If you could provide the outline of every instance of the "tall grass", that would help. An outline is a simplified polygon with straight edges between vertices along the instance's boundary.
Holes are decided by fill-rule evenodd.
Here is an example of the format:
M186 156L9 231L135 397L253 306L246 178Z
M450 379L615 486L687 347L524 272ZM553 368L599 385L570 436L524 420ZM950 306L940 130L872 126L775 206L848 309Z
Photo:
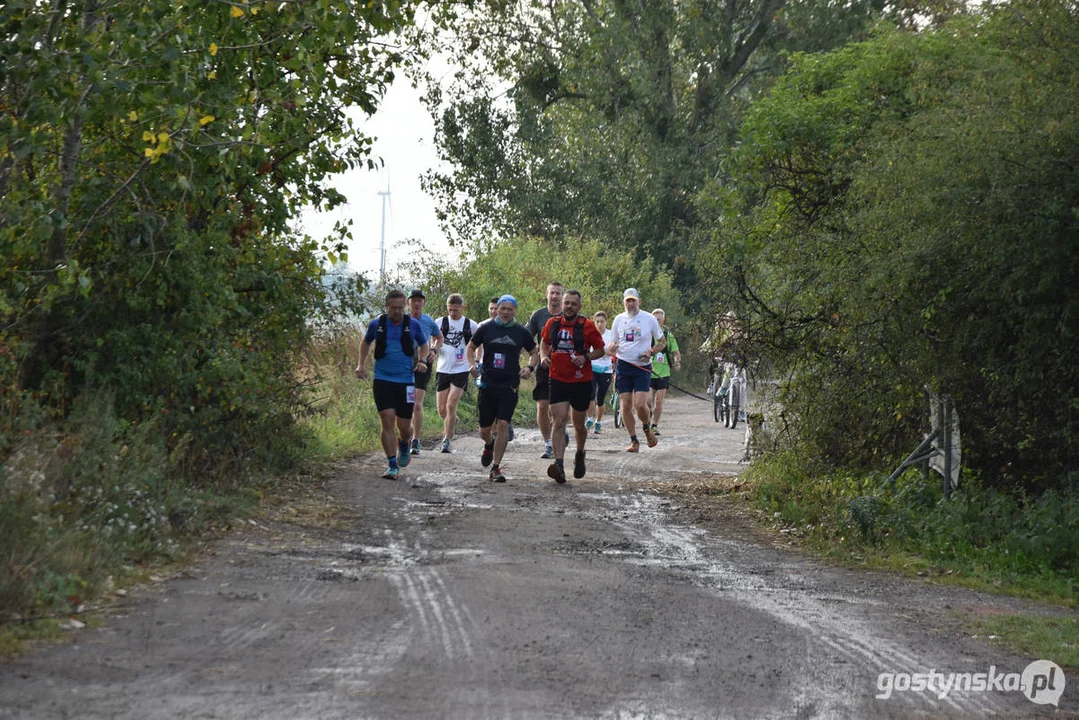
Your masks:
M870 476L818 468L788 453L763 458L748 471L754 501L827 555L894 567L912 568L928 574L945 574L972 584L1076 605L1079 588L1079 492L1072 481L1062 483L1071 489L1033 495L983 487L973 477L965 477L950 499L944 499L935 474L924 480L918 471L909 471L893 483L882 476Z
M251 511L256 494L231 467L229 479L188 476L183 469L189 466L182 445L168 452L161 431L152 421L135 426L116 417L107 393L84 398L63 424L27 426L10 445L0 470L0 621L70 612L143 564L176 558L185 550L183 539L225 522L231 517Z

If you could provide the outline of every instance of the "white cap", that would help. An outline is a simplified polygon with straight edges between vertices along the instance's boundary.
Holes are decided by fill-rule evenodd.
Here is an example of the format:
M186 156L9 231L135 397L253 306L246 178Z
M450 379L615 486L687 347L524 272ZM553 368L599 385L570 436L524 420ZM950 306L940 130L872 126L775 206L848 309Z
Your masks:
M637 289L632 287L626 289L623 294L623 299L633 298L639 300L640 296Z

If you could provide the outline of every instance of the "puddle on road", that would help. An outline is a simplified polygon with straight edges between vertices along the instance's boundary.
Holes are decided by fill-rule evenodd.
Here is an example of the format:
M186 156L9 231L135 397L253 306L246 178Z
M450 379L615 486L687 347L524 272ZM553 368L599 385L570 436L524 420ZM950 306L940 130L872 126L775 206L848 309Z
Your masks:
M735 540L715 537L700 528L679 524L670 517L669 502L659 496L648 494L581 493L601 507L597 514L621 529L642 552L625 555L624 562L686 573L688 579L737 602L766 613L808 635L824 657L806 659L802 684L795 693L800 706L844 707L851 698L839 688L831 688L821 671L821 661L837 662L865 669L867 677L879 672L925 672L930 668L956 666L956 659L927 655L880 635L879 620L857 612L856 607L885 607L888 603L873 598L835 593L834 587L821 587L821 578L805 573L805 561L785 560L771 550ZM922 707L983 715L1002 711L996 699L986 693L956 693L939 701L931 696L912 693L903 700Z

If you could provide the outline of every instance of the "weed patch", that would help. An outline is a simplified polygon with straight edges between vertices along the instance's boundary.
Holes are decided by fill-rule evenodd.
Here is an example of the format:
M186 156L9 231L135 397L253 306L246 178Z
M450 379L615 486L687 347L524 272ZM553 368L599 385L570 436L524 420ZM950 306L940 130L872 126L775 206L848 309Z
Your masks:
M946 501L934 479L926 480L912 471L889 483L885 477L822 469L799 461L792 454L779 454L762 460L747 471L752 501L820 553L838 560L911 572L981 588L1055 601L1074 606L1079 582L1079 491L1049 491L1037 496L981 487L969 477Z

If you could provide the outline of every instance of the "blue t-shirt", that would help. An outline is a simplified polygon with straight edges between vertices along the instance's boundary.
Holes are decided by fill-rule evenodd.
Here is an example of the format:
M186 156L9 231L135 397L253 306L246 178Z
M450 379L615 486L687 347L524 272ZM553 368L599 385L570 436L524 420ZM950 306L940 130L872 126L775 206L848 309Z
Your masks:
M425 313L421 313L421 317L416 321L420 322L429 339L430 338L438 338L442 335L440 326L431 316Z
M406 384L414 384L413 357L404 354L401 346L402 324L395 325L387 319L386 340L386 354L381 358L376 358L374 379ZM406 315L405 319L410 320L410 327L414 348L418 348L429 340L429 336L422 326L420 322ZM379 318L376 318L368 325L364 340L374 346L376 340Z

